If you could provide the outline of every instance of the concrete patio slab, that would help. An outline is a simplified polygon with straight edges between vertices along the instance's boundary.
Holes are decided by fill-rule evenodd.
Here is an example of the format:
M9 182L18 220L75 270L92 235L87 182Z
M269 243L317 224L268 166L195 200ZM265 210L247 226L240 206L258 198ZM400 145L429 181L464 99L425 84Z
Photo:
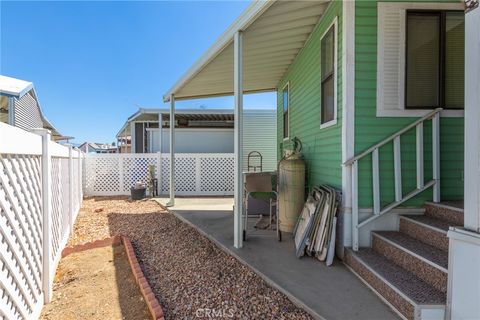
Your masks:
M231 210L205 210L210 205L217 209L222 205L199 199L176 199L176 207L170 210L178 217L191 225L208 237L223 249L251 268L272 286L286 295L297 305L303 308L317 319L347 320L351 319L372 320L398 319L397 315L374 293L368 289L365 285L338 260L330 267L310 257L299 259L295 257L293 240L287 234L282 242L277 242L274 231L258 231L250 234L242 249L234 249L233 244L233 214ZM192 210L195 201L199 201L199 210Z
M175 198L175 204L173 207L169 207L170 210L178 210L185 211L183 210L202 211L231 211L233 207L234 201L233 197L204 197L200 198ZM169 197L161 197L156 199L158 202L164 206L169 202Z

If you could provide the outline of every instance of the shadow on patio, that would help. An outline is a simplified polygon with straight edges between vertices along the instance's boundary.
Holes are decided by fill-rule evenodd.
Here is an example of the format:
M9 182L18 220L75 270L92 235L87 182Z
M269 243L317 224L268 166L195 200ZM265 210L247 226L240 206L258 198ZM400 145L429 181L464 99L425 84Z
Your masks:
M225 209L228 204L228 199L216 200L202 199L176 199L176 206L170 210L178 217L194 227L235 257L251 268L272 286L286 295L296 304L306 309L309 313L318 318L335 319L397 319L396 315L371 291L337 259L331 267L327 267L322 263L308 256L298 260L295 256L293 239L286 235L282 242L278 242L273 231L263 231L261 235L256 236L252 232L242 249L234 249L233 244L233 211ZM197 211L192 205L197 202ZM234 199L229 199L232 204Z

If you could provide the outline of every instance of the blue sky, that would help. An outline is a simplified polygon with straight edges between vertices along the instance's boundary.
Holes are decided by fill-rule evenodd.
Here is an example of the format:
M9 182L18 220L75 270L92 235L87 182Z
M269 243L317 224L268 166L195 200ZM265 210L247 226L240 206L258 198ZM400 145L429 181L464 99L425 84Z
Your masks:
M183 73L188 69L249 4L249 1L205 1L189 2L181 1L109 2L105 1L81 2L64 1L48 2L14 2L0 1L0 74L34 82L41 105L48 119L64 134L76 137L75 142L91 141L100 142L111 142L127 117L135 112L139 107L164 107L162 96ZM210 108L233 107L233 101L231 97L203 100L193 100L177 103L178 108L206 106ZM245 105L266 108L274 108L275 94L258 94L245 97Z

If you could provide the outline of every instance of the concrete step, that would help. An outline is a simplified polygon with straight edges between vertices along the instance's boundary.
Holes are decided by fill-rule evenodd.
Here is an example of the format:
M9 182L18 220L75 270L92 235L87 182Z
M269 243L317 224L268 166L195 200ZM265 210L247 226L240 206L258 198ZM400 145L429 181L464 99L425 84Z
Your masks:
M425 215L434 218L450 223L451 226L463 226L464 222L464 215L463 202L455 202L450 202L439 203L427 202L425 204Z
M451 223L428 216L421 216L409 215L407 216L400 216L400 226L399 231L424 243L435 247L447 252L448 250L448 244L447 231Z
M441 250L402 233L394 231L377 231L372 233L372 249L386 257L389 260L423 280L442 292L447 292L448 256L447 252Z
M446 294L432 286L415 275L389 260L386 257L372 249L366 248L355 252L350 249L345 250L345 262L359 278L363 281L402 316L407 319L443 319L445 310Z

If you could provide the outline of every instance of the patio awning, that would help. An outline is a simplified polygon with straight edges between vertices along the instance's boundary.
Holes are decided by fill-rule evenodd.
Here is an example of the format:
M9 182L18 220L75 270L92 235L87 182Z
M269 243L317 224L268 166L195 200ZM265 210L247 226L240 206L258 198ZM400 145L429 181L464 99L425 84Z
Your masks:
M232 109L180 109L175 111L175 118L178 122L182 120L189 121L207 121L218 122L222 121L227 122L233 122L234 118ZM165 122L170 120L169 109L150 109L140 108L139 110L129 117L116 136L118 138L124 136L130 135L130 126L132 122L158 122L158 115L162 113L162 118Z
M304 1L277 1L255 1L244 12L224 33L213 45L164 96L164 102L169 101L172 93L176 100L228 95L233 95L233 76L234 68L233 37L238 30L243 32L244 93L249 93L275 90L278 83L305 43L330 2L329 0Z

